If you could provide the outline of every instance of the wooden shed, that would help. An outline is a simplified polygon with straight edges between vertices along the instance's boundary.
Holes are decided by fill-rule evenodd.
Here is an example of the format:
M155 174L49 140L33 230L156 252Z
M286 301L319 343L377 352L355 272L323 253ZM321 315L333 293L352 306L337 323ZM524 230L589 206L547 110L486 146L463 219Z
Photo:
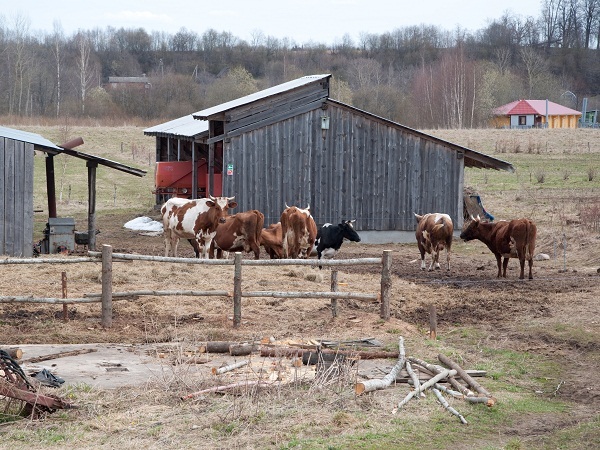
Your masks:
M99 164L137 176L144 176L146 172L120 163L77 151L72 148L84 143L81 138L58 146L37 134L0 126L0 198L0 255L23 257L31 257L33 253L33 212L34 151L39 151L45 154L46 181L48 198L48 218L57 218L54 166L54 156L61 153L86 160L88 171L88 220L89 248L93 250L95 245L96 189L96 169Z
M330 74L303 77L193 114L194 119L207 122L207 132L199 135L208 163L208 193L219 192L227 196L235 196L239 211L258 209L265 214L265 225L277 222L286 204L310 208L317 224L336 223L343 219L356 219L356 227L364 237L370 232L387 233L414 231L416 223L413 213L442 212L449 213L459 228L463 224L463 178L464 166L513 171L513 167L508 163L426 134L329 98ZM211 179L213 170L222 174L219 186ZM157 156L162 153L162 145L157 141Z

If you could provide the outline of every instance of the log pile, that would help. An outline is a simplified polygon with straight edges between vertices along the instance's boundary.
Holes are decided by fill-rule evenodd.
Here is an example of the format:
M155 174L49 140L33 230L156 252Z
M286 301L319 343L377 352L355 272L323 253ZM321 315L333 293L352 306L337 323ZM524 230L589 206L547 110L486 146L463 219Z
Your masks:
M404 369L410 378L409 382L413 387L405 397L398 402L396 407L392 410L392 414L397 414L400 409L413 398L422 396L426 390L431 389L442 406L449 412L454 415L464 424L468 424L467 420L454 408L449 404L442 393L457 399L461 399L470 403L482 403L491 408L497 400L465 370L449 357L442 354L438 354L438 359L443 365L432 364L415 357L405 357L404 339L400 336L398 359L390 372L383 378L358 382L355 386L355 393L359 395L389 387ZM421 373L429 374L429 378L425 381L415 374L415 367ZM452 388L446 387L441 383L448 383ZM460 378L465 384L460 383Z

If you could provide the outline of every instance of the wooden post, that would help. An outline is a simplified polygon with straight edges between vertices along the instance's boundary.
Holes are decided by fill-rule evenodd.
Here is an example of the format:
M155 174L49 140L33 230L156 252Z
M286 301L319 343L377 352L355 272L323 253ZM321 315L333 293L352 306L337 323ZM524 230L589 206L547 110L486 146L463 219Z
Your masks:
M88 171L88 249L92 251L96 251L96 237L95 233L96 227L96 187L97 163L89 160L86 164Z
M66 299L67 297L67 279L66 272L62 272L62 298ZM68 308L66 303L63 303L63 321L67 322L68 320Z
M102 326L105 328L112 328L112 250L112 246L106 244L102 246L102 294L101 298L102 308Z
M434 305L433 303L429 305L429 323L430 327L429 338L435 340L437 337L437 316L435 304Z
M390 268L391 270L391 250L384 250L382 260L381 290L381 294L380 317L385 320L390 320L390 305L391 279Z
M238 328L241 323L241 297L242 292L241 288L242 276L242 256L241 252L235 252L234 259L234 282L233 299L234 303L233 322L234 328Z
M331 292L337 292L338 290L338 273L337 269L332 269L331 272L331 282L330 286L331 288ZM335 318L337 317L337 299L332 297L331 301L332 317Z

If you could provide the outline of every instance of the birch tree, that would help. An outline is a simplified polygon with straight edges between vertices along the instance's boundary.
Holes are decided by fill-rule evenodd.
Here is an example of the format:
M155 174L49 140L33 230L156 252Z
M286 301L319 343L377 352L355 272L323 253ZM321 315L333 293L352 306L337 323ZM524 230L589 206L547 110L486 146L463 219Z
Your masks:
M91 85L94 74L90 61L90 56L91 50L89 40L81 31L76 37L77 49L77 56L76 65L78 73L79 88L81 104L81 110L82 114L85 114L85 104L87 92Z

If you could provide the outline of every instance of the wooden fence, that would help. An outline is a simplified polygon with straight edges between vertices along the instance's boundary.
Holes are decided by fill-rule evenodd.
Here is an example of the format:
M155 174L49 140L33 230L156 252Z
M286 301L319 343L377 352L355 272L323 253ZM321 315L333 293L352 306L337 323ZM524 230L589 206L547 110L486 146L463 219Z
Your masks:
M112 301L139 296L209 296L232 297L234 305L233 318L233 326L238 328L242 321L241 298L246 297L302 298L330 298L333 316L337 317L337 299L380 300L380 317L388 321L390 317L391 263L391 250L385 250L381 258L367 258L331 260L302 259L244 260L241 253L235 253L233 259L204 259L165 257L117 253L113 253L111 245L103 245L102 252L88 251L89 257L67 258L29 258L25 259L11 258L0 260L0 264L24 264L65 263L102 262L102 292L85 294L83 298L38 298L31 296L0 296L0 303L35 303L68 304L102 302L102 326L109 329L112 325ZM331 270L330 292L318 292L288 291L284 292L270 291L242 291L242 269L243 265L254 266L280 266L284 265L311 266L332 266L381 265L381 289L379 293L338 292L337 272L335 268ZM204 291L184 290L144 290L120 292L114 292L112 286L112 261L136 261L142 261L212 265L234 265L233 284L233 291L215 290Z

